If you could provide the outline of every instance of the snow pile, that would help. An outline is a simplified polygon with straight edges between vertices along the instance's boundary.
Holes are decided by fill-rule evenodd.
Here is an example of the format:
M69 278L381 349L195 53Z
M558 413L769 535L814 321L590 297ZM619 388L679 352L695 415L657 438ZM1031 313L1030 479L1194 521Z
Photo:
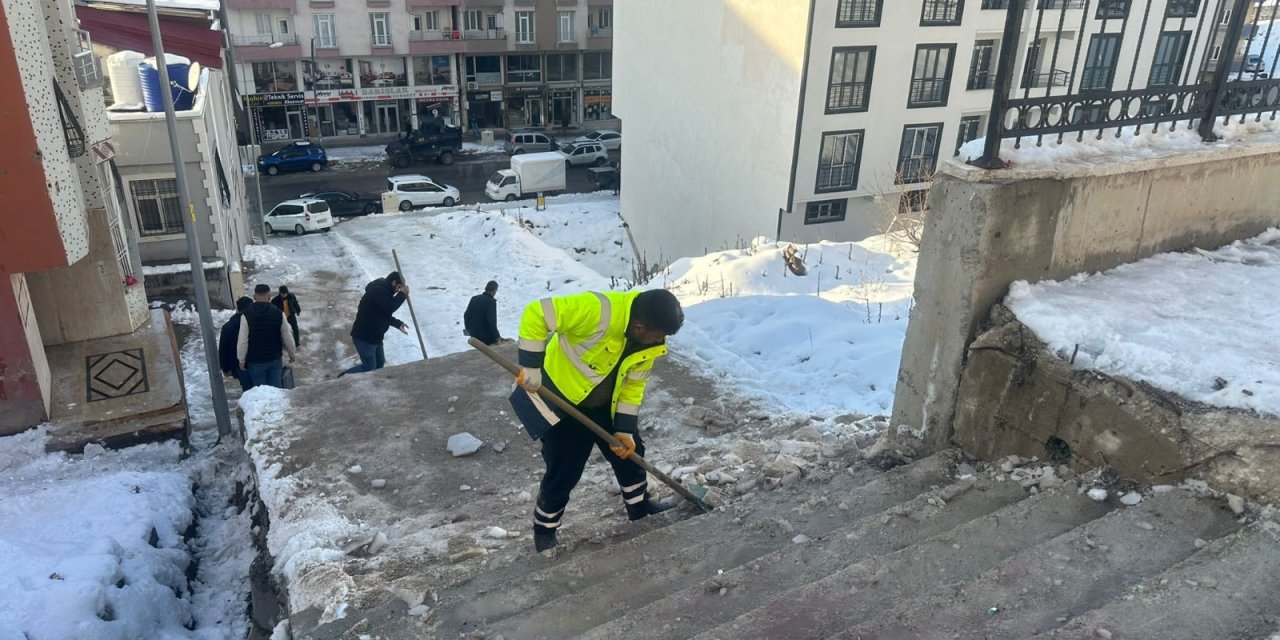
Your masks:
M180 465L181 446L173 442L108 452L92 446L84 459L43 452L47 433L43 428L0 440L0 482L6 489L0 504L0 614L0 627L5 638L93 638L97 640L198 637L185 629L193 620L185 572L190 560L183 543L183 534L192 521L193 500L189 478Z
M370 146L343 147L327 148L326 153L329 163L334 164L364 162L382 162L386 157L385 149L386 145L372 145Z
M276 245L245 245L242 259L254 262L253 272L255 276L266 273L270 273L273 285L290 284L302 277L302 272L298 265L283 248ZM251 289L251 285L246 284L247 288Z
M1075 366L1140 381L1212 406L1247 409L1280 417L1280 341L1276 341L1276 327L1280 325L1280 230L1273 229L1262 235L1212 251L1162 254L1100 274L1078 275L1066 281L1031 284L1022 281L1012 284L1005 304L1058 356L1068 360L1075 353Z
M1151 125L1144 125L1137 134L1133 125L1122 128L1118 137L1114 128L1103 131L1100 140L1097 131L1086 131L1083 140L1076 141L1076 134L1065 134L1062 143L1057 143L1057 135L1046 135L1039 146L1035 137L1022 137L1020 148L1015 148L1015 139L1002 140L1000 158L1016 169L1031 170L1061 170L1073 167L1112 165L1196 153L1208 148L1225 149L1241 142L1280 144L1280 122L1267 118L1255 123L1252 117L1242 124L1238 117L1223 125L1220 120L1214 130L1222 139L1211 145L1206 145L1194 128L1188 130L1186 122L1180 122L1170 132L1170 125L1162 123L1154 132ZM978 138L962 145L953 162L963 162L982 156L985 138Z
M795 411L815 413L853 411L870 414L890 411L911 302L915 272L915 254L894 252L882 236L855 243L823 242L800 248L808 274L796 277L783 263L784 244L757 239L748 249L714 252L703 257L679 260L648 285L669 287L685 304L687 321L684 329L671 340L673 352L699 363L737 392L762 398Z
M144 276L150 276L181 273L189 273L191 270L189 262L165 265L143 265L142 270ZM209 262L202 262L204 270L216 269L222 267L226 264L220 259Z
M494 144L490 145L482 145L478 143L466 142L463 143L463 153L486 154L501 153L505 153L504 141L499 140L495 140Z

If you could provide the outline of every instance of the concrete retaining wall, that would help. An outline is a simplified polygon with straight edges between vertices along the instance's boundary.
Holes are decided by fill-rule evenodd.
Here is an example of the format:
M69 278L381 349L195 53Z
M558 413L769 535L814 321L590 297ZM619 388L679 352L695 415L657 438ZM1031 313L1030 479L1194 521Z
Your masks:
M1235 144L1228 148L1212 147L1203 152L1140 162L1077 168L1069 172L985 171L955 163L945 164L934 183L915 284L916 303L912 311L896 391L892 424L912 432L933 447L945 446L951 440L960 376L968 348L991 309L1015 280L1063 279L1077 273L1100 271L1163 252L1193 247L1212 248L1254 235L1280 223L1280 146Z

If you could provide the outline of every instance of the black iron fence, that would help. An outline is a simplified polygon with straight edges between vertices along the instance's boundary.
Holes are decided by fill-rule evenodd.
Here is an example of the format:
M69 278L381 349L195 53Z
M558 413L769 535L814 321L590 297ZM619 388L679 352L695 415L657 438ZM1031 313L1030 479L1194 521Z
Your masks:
M1205 141L1215 141L1214 124L1228 122L1234 117L1274 120L1280 108L1280 3L1265 0L984 0L983 5L1004 5L1006 20L993 79L994 97L988 118L984 153L972 163L987 168L1004 167L999 154L1001 140L1014 139L1016 147L1033 140L1038 146L1049 136L1060 142L1070 133L1080 141L1088 131L1100 138L1110 130L1118 137L1129 126L1139 133L1145 126L1196 129Z

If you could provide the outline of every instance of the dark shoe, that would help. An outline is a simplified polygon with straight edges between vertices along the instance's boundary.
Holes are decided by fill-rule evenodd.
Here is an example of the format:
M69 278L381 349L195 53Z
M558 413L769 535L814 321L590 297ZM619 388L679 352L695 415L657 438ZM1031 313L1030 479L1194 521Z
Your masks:
M667 503L655 502L647 499L634 505L627 505L627 512L630 521L637 521L649 515L657 514L668 510L674 508L675 503Z
M552 549L557 546L556 530L543 530L535 529L534 534L534 541L535 551L539 553Z

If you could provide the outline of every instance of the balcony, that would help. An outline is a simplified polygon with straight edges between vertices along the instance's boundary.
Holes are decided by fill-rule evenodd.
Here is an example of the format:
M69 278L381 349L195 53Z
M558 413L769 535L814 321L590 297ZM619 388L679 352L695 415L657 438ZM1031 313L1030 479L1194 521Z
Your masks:
M232 41L237 59L246 62L281 60L295 60L303 56L302 49L294 35L288 35L274 36L270 34L256 34L258 35L233 36ZM269 45L279 42L283 45L274 48Z
M226 5L228 9L257 10L267 10L276 9L287 10L292 13L296 6L294 0L227 0Z
M911 80L908 107L946 106L949 86L949 78L920 78Z
M969 90L983 90L992 88L994 74L989 71L974 71L970 73L966 87Z
M1069 87L1071 82L1071 75L1067 70L1054 69L1047 72L1039 73L1024 73L1022 77L1021 88L1029 88Z
M464 51L465 47L462 41L462 32L455 30L424 30L420 31L410 31L409 36L409 54L429 54L458 53Z
M612 27L597 27L593 26L589 28L589 37L595 39L612 39Z
M376 48L383 47L392 47L392 39L390 34L371 34L370 39L371 46Z
M1047 10L1078 10L1084 8L1084 0L1039 0L1038 5L1038 9Z
M505 30L501 28L495 29L465 30L461 32L463 40L506 40Z
M374 8L386 8L391 6L390 0L366 0L366 6Z
M406 0L406 6L408 10L412 10L416 8L431 7L439 7L460 6L463 0Z
M465 43L464 48L468 53L478 53L503 52L508 49L508 42L506 30L496 29L462 30L462 38Z

